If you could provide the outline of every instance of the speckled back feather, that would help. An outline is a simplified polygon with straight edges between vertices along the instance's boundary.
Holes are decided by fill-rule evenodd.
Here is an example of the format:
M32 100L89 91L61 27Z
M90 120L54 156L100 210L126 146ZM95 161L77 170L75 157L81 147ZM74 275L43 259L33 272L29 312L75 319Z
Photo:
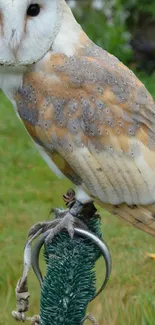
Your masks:
M76 55L69 57L63 54L51 54L40 67L40 71L33 71L33 69L25 75L23 87L15 94L19 113L33 139L42 146L62 172L76 184L82 186L94 199L99 200L101 205L137 227L152 234L155 232L154 218L155 186L155 105L153 99L144 86L131 71L127 68L117 59L89 41Z

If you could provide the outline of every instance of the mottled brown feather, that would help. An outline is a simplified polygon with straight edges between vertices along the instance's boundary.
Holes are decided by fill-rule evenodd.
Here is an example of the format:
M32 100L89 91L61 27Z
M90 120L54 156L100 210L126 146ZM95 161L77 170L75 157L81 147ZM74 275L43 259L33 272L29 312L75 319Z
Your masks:
M155 234L154 204L155 200L154 188L155 184L155 105L153 99L144 86L131 71L114 57L81 36L83 41L88 45L82 47L73 57L68 57L62 54L53 54L39 65L39 69L25 74L22 88L16 93L16 100L19 113L28 131L34 140L41 145L62 172L76 184L80 184L92 197L108 210L124 219L135 226L153 235Z

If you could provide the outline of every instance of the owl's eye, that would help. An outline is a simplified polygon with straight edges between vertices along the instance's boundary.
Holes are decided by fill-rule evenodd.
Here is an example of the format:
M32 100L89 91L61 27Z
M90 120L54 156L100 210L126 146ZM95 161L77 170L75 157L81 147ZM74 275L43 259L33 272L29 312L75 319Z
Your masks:
M32 4L28 7L27 14L29 16L34 17L38 15L39 15L40 11L40 6L37 4Z

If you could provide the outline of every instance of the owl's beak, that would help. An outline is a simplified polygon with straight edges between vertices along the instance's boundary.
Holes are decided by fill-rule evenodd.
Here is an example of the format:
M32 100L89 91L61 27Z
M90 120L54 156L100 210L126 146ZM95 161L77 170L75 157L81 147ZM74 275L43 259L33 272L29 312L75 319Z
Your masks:
M13 38L15 34L16 30L17 29L12 29L12 33L11 38Z
M10 39L9 44L9 48L10 46L13 55L16 60L17 58L17 54L21 41L21 37L19 37L19 34L15 28L14 27L11 31Z

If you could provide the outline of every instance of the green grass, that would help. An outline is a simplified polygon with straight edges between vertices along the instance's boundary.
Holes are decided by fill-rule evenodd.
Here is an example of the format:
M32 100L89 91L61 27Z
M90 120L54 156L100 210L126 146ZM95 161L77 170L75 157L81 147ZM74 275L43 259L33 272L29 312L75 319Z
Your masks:
M27 230L34 223L48 218L50 208L62 205L62 195L71 184L66 180L58 180L49 169L39 155L21 123L16 117L10 104L3 94L0 94L0 195L0 325L6 325L15 324L10 312L15 308L15 301L14 288L22 269L22 261L23 247ZM96 299L89 307L98 320L100 325L151 325L155 324L155 263L146 257L146 252L155 252L155 240L148 235L132 227L103 211L101 211L103 223L103 231L104 237L109 246L112 255L113 265L113 269L110 281L106 289L101 296ZM30 315L38 313L39 309L39 285L32 272L30 276L29 286L31 293L31 302ZM143 80L150 91L155 95L155 76L147 77L140 75L141 79ZM103 264L99 261L97 271L99 280L98 286L103 279L104 273L102 268Z

